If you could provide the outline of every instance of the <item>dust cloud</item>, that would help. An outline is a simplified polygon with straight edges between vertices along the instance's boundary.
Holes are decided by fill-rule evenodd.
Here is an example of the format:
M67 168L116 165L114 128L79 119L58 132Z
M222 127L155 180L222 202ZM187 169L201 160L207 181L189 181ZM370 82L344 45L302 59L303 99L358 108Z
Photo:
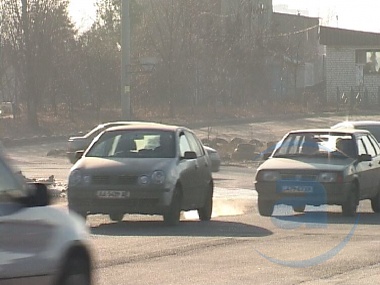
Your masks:
M213 203L213 207L212 218L227 216L233 216L242 215L250 211L254 207L252 199L247 200L243 199L214 199ZM195 220L199 218L197 211L193 210L194 211L187 211L183 213L183 218L187 220Z

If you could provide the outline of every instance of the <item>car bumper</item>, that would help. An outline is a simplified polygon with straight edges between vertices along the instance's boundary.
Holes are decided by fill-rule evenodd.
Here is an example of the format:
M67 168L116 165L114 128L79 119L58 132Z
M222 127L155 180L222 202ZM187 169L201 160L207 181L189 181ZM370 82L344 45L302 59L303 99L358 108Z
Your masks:
M85 187L68 188L68 200L70 209L81 213L98 214L120 213L131 214L162 214L170 205L172 193L171 189L149 187L145 189L137 188L122 188L107 189L95 187L89 188ZM118 193L123 192L122 197L99 197L99 191L107 191L107 193Z
M326 204L331 205L341 205L347 200L347 195L350 190L351 183L319 183L315 182L303 183L300 184L294 183L295 186L293 187L276 182L256 182L255 187L260 199L266 201L276 204L285 204L289 205L302 204L313 205L317 206Z

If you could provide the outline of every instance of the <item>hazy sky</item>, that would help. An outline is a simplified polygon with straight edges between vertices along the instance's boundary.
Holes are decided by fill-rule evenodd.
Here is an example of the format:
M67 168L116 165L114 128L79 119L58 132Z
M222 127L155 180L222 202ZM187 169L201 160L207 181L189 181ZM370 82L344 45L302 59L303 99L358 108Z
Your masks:
M96 8L93 4L97 1L95 0L70 0L70 5L69 10L72 17L79 30L84 30L88 29L91 25L95 18L96 12Z
M380 14L380 0L303 0L273 0L273 6L280 5L286 5L295 12L298 11L308 10L309 16L314 17L320 17L323 25L342 28L375 32L380 32L380 22L377 18ZM83 29L90 26L95 16L95 8L93 4L96 0L71 0L71 13L77 24L78 28Z
M290 9L297 10L309 10L309 16L316 17L320 17L322 20L322 24L335 27L375 32L380 32L380 22L378 18L380 14L380 0L361 0L359 1L355 0L273 0L273 6L286 4Z

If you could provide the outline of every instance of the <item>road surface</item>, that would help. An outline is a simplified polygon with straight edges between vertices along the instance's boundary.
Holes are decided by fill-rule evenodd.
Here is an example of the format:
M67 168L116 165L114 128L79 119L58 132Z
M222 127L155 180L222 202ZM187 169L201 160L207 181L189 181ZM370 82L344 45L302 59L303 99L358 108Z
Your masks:
M304 214L296 214L288 207L277 207L273 218L259 216L256 205L256 193L253 189L254 168L230 167L223 166L221 172L214 174L216 188L214 202L213 220L209 222L199 222L195 212L184 213L181 224L177 227L164 227L160 216L126 215L121 223L111 222L106 215L98 215L90 216L87 221L90 228L95 262L95 285L144 284L273 284L378 284L380 277L380 215L372 213L368 201L360 202L358 216L350 218L341 216L341 208L336 206L322 207L307 207ZM8 154L13 163L20 168L25 176L43 179L53 175L58 185L64 188L71 164L63 156L47 157L46 153L51 149L61 149L66 143L60 143L9 149ZM65 203L54 205L66 210Z

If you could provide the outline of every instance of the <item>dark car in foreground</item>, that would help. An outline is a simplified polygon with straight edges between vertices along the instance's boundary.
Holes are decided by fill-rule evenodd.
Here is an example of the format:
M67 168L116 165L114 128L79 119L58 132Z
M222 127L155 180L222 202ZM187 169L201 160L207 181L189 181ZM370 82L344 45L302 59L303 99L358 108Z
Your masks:
M112 221L122 221L124 214L139 214L162 215L166 224L171 225L179 224L181 210L197 210L200 220L210 220L212 212L213 186L210 160L200 141L191 130L183 127L154 124L139 124L109 128L97 137L72 168L69 175L68 194L69 209L76 212L85 217L91 214L108 214Z
M377 213L380 212L380 148L379 144L372 134L365 130L349 129L313 129L311 130L302 130L289 132L280 142L269 158L258 167L255 179L255 186L258 193L258 208L261 216L272 216L276 204L283 204L292 206L295 212L303 212L306 205L341 205L343 215L350 216L355 215L359 201L365 199L370 199L373 211Z
M336 124L331 127L333 129L345 129L349 128L356 129L362 129L367 130L372 133L375 138L380 142L380 121L344 121Z
M76 156L76 151L82 151L86 150L89 145L91 144L92 140L102 132L108 128L118 126L128 125L149 124L157 124L153 122L129 121L116 121L112 122L103 123L98 125L94 128L84 135L80 136L73 136L68 139L67 148L66 154L71 163L75 163L78 159ZM204 146L204 147L208 154L210 158L212 166L211 168L212 172L218 172L220 169L221 161L218 151L208 146Z
M88 242L89 232L83 219L77 215L69 214L64 210L49 206L49 197L47 187L43 184L27 184L21 175L9 166L3 157L0 157L0 284L5 285L10 284L15 285L19 284L38 285L42 284L61 285L77 284L88 285L92 284L92 264L90 247Z

